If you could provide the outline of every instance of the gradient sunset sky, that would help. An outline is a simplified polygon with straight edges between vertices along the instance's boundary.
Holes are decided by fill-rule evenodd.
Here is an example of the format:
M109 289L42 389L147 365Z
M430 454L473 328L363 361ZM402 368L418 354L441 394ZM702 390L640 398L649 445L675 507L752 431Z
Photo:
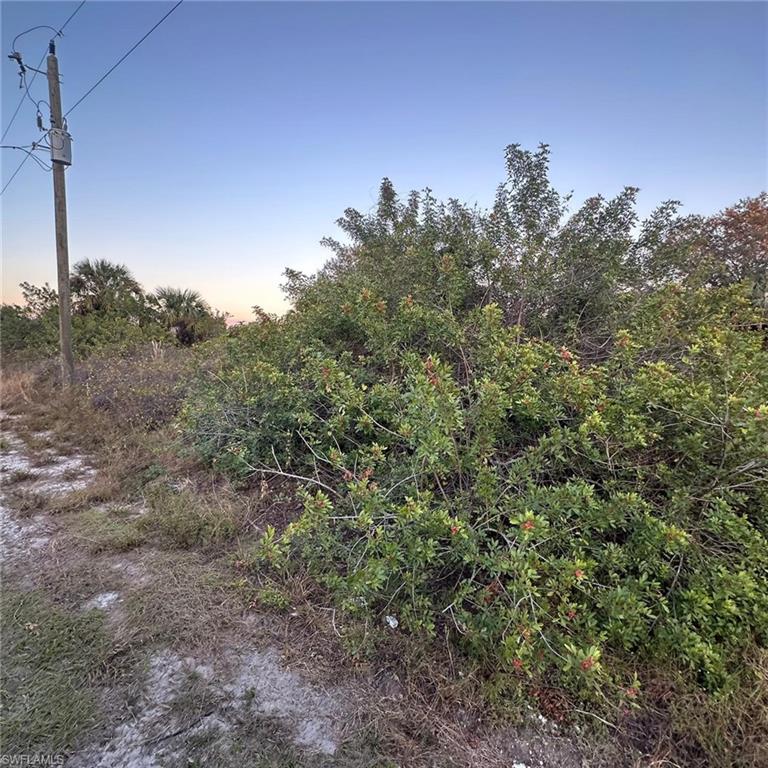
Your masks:
M390 177L401 193L429 185L437 195L488 205L503 174L503 147L513 141L533 149L540 140L552 145L552 179L561 191L573 190L575 204L594 193L615 194L625 185L639 185L641 214L668 198L683 200L685 212L710 213L767 188L768 4L755 2L534 3L202 2L187 1L70 115L74 163L67 173L71 261L102 257L127 264L147 290L164 284L198 289L215 307L247 320L254 303L274 312L285 308L278 285L285 266L312 271L329 256L318 240L338 233L334 222L347 206L370 210L382 175ZM169 2L105 2L87 1L58 44L65 110L173 5ZM3 300L19 301L18 282L55 283L51 177L29 161L2 197ZM60 27L77 2L2 2L2 124L4 130L20 96L15 65L6 58L15 34L40 23ZM4 144L27 144L38 136L32 104L26 102ZM17 46L29 64L36 65L51 33L41 30L22 37ZM22 159L18 151L2 150L3 184ZM48 98L44 79L39 76L31 90L35 99Z

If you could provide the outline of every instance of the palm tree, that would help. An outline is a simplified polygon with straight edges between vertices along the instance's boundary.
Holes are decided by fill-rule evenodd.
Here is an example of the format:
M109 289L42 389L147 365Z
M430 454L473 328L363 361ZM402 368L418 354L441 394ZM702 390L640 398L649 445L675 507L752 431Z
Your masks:
M168 329L174 332L179 342L187 347L197 339L196 327L202 320L211 316L211 311L209 306L198 292L188 289L179 289L164 287L156 290L154 295L158 308L161 321Z
M92 260L87 259L79 262L74 266L70 281L76 311L81 314L97 311L107 311L134 306L143 296L142 288L125 265L113 263L105 259Z

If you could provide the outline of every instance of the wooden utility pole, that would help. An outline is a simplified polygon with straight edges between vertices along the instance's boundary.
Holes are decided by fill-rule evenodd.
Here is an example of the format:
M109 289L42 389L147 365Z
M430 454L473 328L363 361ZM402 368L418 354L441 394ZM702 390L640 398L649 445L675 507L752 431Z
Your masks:
M65 167L70 164L68 160L56 159L58 153L53 149L52 155L57 265L59 316L60 356L62 386L66 388L72 384L74 377L74 359L72 347L71 320L71 310L66 200ZM64 130L61 101L58 64L53 41L51 41L47 63L47 75L51 116L51 132L48 137L51 145L60 140L61 134Z

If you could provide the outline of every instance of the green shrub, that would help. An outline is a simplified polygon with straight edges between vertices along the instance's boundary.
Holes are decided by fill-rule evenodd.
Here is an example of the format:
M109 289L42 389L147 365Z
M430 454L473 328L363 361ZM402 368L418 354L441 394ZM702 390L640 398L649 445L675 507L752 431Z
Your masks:
M545 179L546 154L527 155L512 147L508 162L510 175L491 214L469 211L455 202L441 207L428 196L401 206L385 182L378 212L368 218L349 210L342 221L353 245L332 244L338 256L313 279L291 272L287 288L296 308L282 319L264 317L228 340L224 364L215 376L201 376L181 415L188 436L214 466L238 477L284 476L302 483L303 514L283 532L270 531L261 548L264 561L286 568L298 554L348 613L376 617L384 633L390 625L422 636L449 633L503 688L556 679L592 702L637 695L636 670L650 665L679 671L713 692L734 685L744 653L768 640L768 364L754 282L716 288L694 273L658 275L660 253L687 254L701 243L664 207L633 234L632 190L611 202L595 199L562 226L562 204ZM592 263L604 278L582 284Z
M609 358L586 368L569 349L524 336L518 327L505 327L493 304L469 315L463 325L447 312L440 319L441 335L427 345L412 333L432 310L405 301L385 324L379 323L375 298L361 295L352 307L357 331L366 343L365 354L333 353L308 345L288 372L258 357L245 366L236 360L204 397L188 401L186 423L207 454L231 471L293 474L308 478L304 514L281 537L282 548L297 547L349 610L395 614L406 629L431 634L446 623L470 653L522 675L543 673L554 666L576 684L590 686L610 679L600 660L603 651L691 668L709 688L722 687L744 648L768 637L768 486L765 463L768 458L768 357L757 334L739 328L752 317L749 303L738 288L690 295L668 290L639 309L637 325L616 335ZM675 327L653 318L677 316ZM660 359L659 348L677 351Z

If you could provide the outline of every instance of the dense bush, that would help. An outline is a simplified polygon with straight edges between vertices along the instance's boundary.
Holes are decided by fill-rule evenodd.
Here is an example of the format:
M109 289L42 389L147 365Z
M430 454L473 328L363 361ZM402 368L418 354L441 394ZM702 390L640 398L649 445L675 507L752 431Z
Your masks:
M190 349L180 349L174 346L157 344L134 348L117 358L112 348L93 355L80 367L80 380L86 393L95 408L109 412L113 419L123 426L151 430L169 423L176 417L196 375L202 368L214 367L217 357L213 341Z
M564 200L548 186L546 148L531 154L512 146L507 153L508 178L489 213L415 194L402 206L385 180L377 212L367 217L349 210L341 222L352 244L330 243L337 256L314 278L290 272L287 288L296 308L282 319L264 317L229 340L225 365L214 377L203 377L183 413L187 431L202 453L221 469L240 476L280 474L303 481L303 514L284 531L264 538L262 555L280 566L298 552L349 613L373 615L414 633L450 632L466 651L508 684L551 675L586 696L637 695L634 667L647 662L684 671L709 690L723 689L738 672L742 653L768 639L768 366L762 328L765 281L757 259L745 255L746 268L725 280L711 220L677 217L669 203L638 226L630 188L612 202L594 198L564 221ZM765 241L765 197L741 205L751 213L753 257Z
M187 346L222 335L226 328L226 315L213 311L200 295L193 291L168 288L158 289L154 294L145 292L125 266L104 260L86 261L76 264L70 279L72 295L72 337L75 357L82 360L99 353L130 354L150 342L163 342ZM3 304L0 308L0 350L6 359L26 361L54 356L58 350L58 299L56 291L46 284L42 287L21 283L24 300L22 305Z
M129 319L113 313L94 312L84 315L74 315L72 319L72 333L74 353L78 359L85 359L98 352L108 351L113 354L128 352L148 342L165 340L167 344L174 342L166 330L156 324L140 326ZM25 306L3 305L0 309L0 334L3 355L14 360L34 360L58 354L58 312L52 312L43 316L30 315Z

